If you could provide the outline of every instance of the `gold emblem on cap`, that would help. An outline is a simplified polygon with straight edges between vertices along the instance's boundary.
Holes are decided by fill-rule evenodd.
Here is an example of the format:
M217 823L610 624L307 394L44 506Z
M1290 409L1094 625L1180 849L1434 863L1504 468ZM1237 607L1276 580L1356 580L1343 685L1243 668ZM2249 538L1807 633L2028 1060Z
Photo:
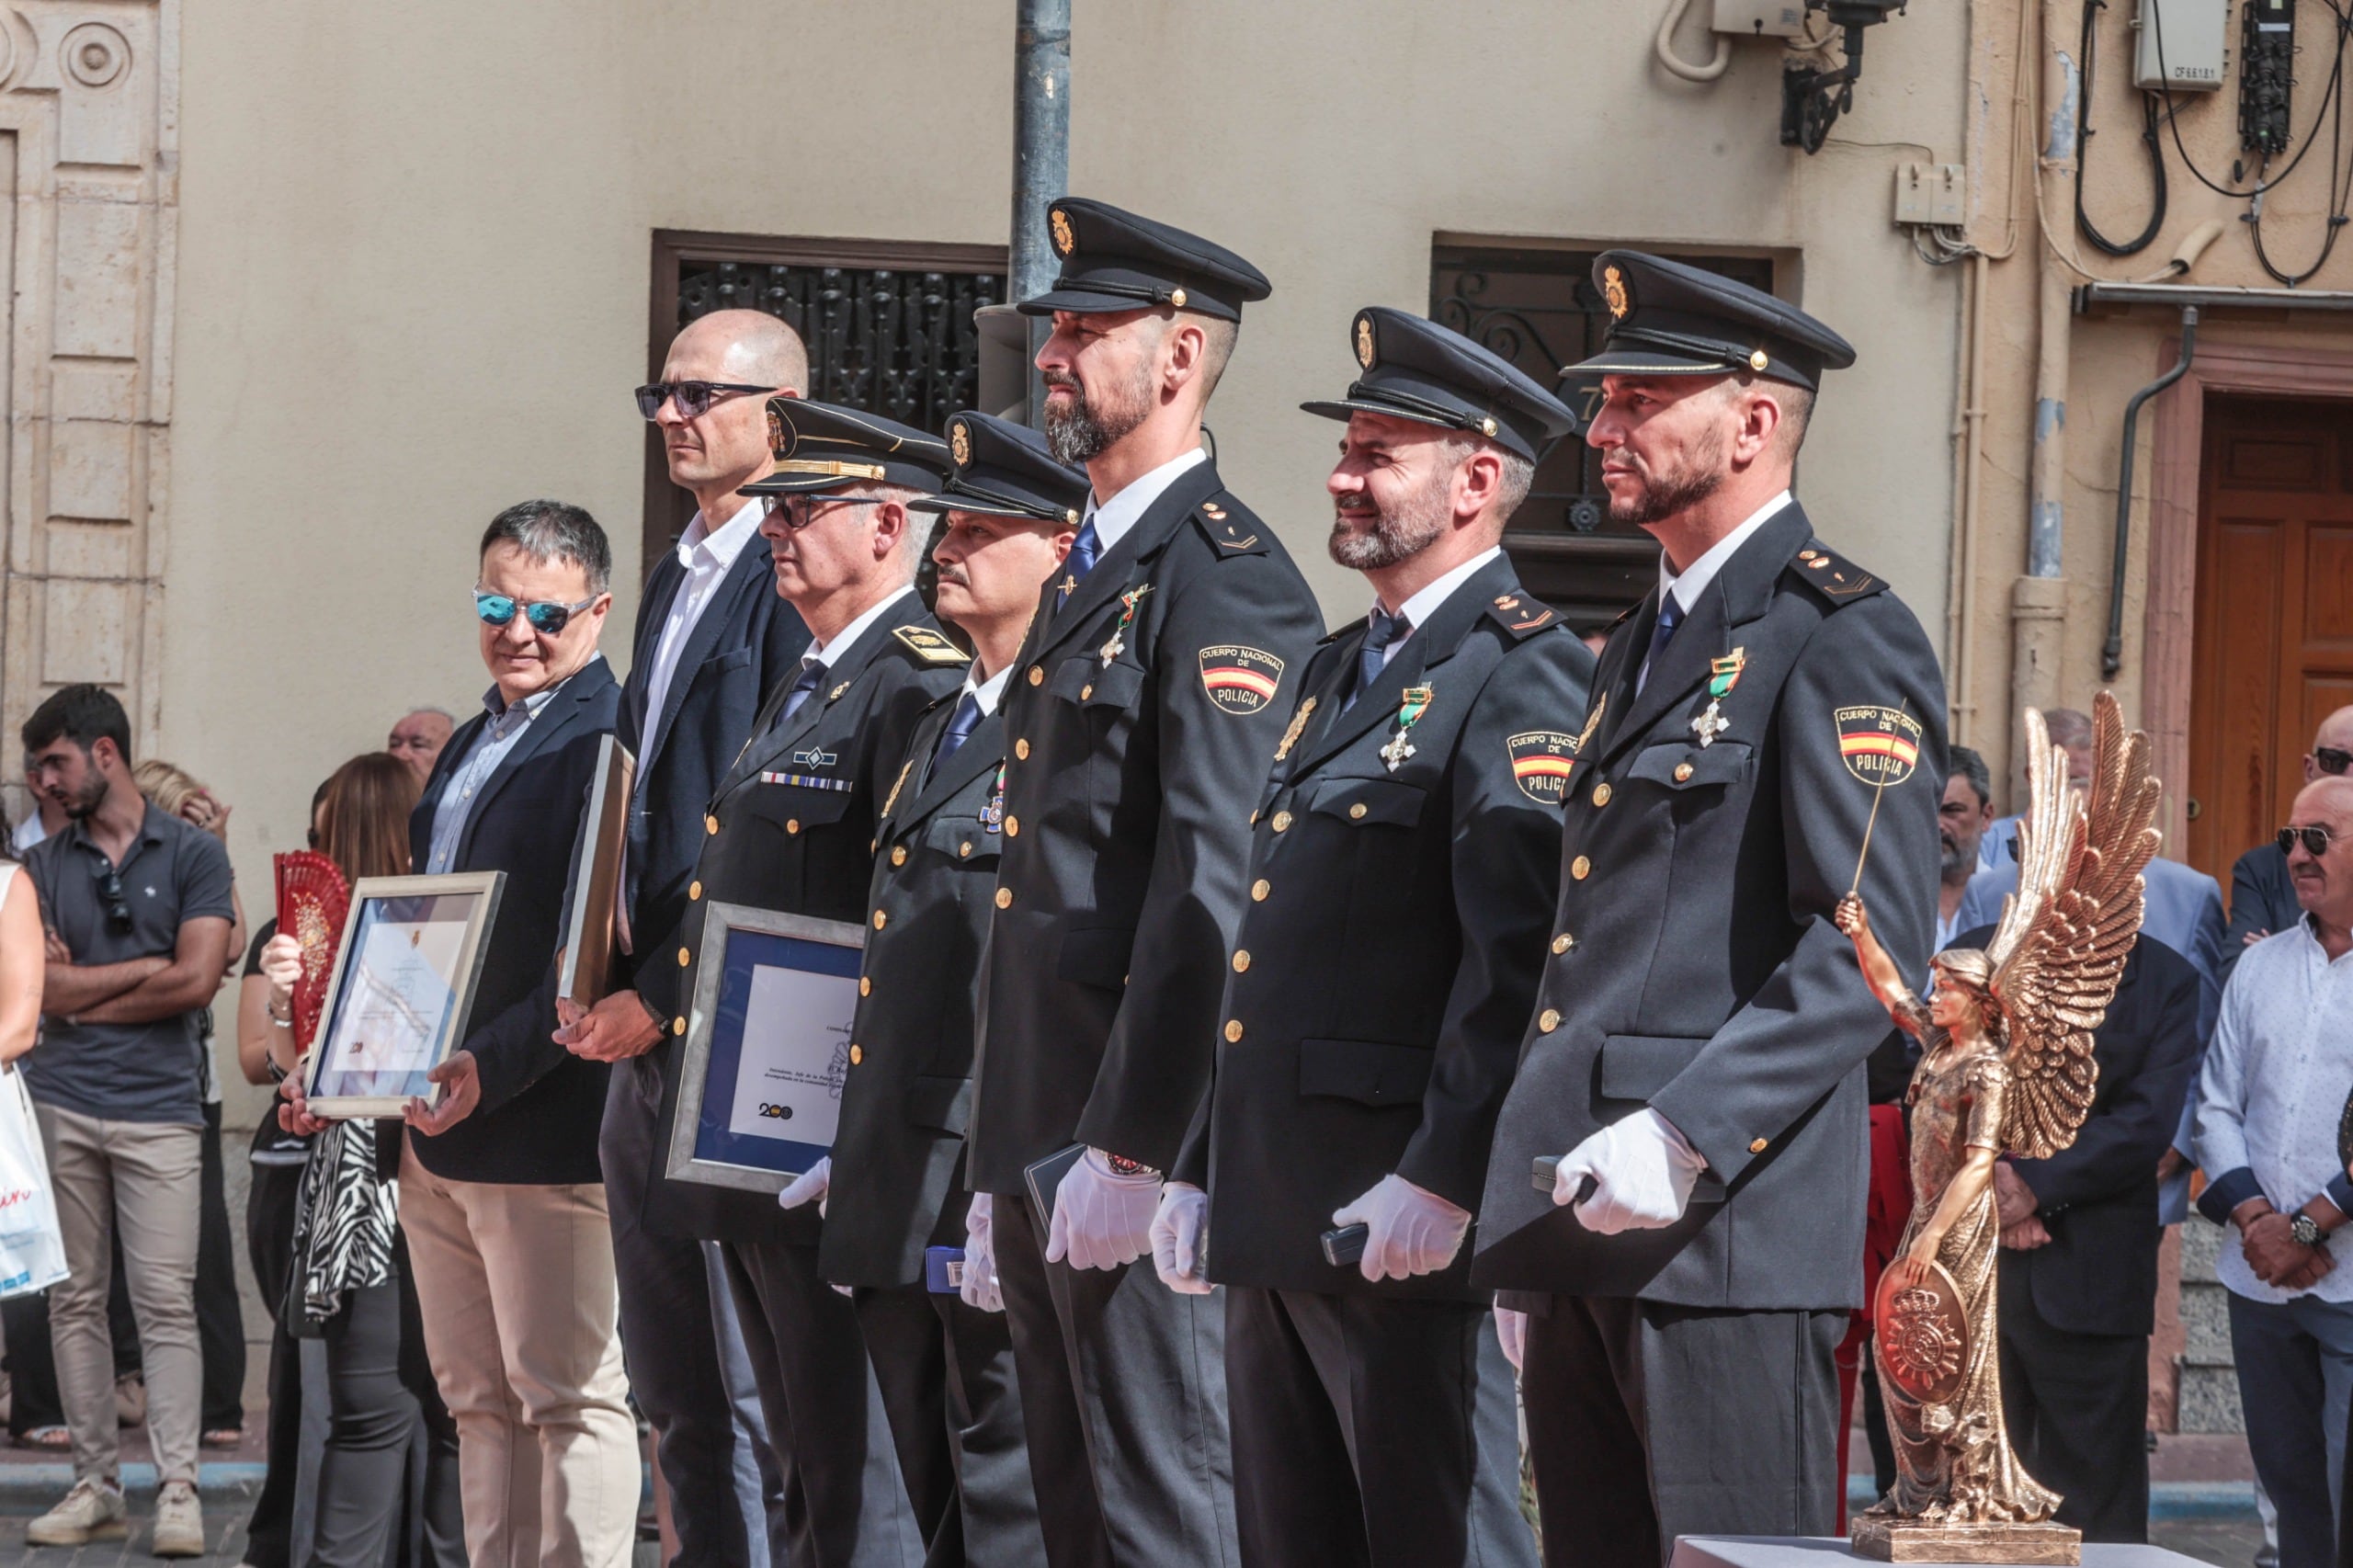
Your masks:
M1631 305L1620 269L1614 265L1604 269L1604 291L1607 305L1614 320L1620 320L1626 315Z
M1361 367L1366 369L1371 369L1374 361L1374 340L1371 324L1369 318L1360 316L1356 323L1355 339L1356 354Z
M951 423L949 429L952 460L960 468L969 466L971 460L971 441L964 424L961 420Z
M1074 235L1068 216L1060 207L1050 209L1050 227L1052 244L1059 256L1069 256L1074 250Z
M1752 351L1747 361L1752 370L1762 373L1769 365L1769 357L1766 350L1760 347Z
M789 437L781 415L771 405L766 412L769 445L772 456L780 458L787 449Z
M1187 292L1181 288L1176 288L1171 291L1170 301L1172 307L1180 310L1186 307L1187 301Z
M1480 428L1483 436L1492 438L1496 435L1498 426L1496 421L1491 416L1482 418Z

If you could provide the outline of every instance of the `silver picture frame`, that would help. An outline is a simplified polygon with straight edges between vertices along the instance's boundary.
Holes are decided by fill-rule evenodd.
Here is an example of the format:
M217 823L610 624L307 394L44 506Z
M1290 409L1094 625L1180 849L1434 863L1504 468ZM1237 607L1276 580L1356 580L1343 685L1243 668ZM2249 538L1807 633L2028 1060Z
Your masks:
M302 1064L305 1098L311 1114L328 1119L398 1117L413 1098L438 1103L439 1087L424 1082L423 1073L444 1062L466 1037L472 1008L506 879L503 870L428 876L367 878L357 880L324 998L318 1034ZM435 925L448 921L462 926L448 953L427 957L413 939L423 966L446 987L444 994L428 998L433 1033L428 1062L404 1071L397 1092L375 1081L355 1093L348 1084L352 1078L383 1079L392 1074L352 1067L359 1010L352 975L377 920L404 916L414 925L420 915ZM457 901L455 910L441 909L444 901Z
M665 1173L670 1178L746 1191L778 1193L832 1145L830 1131L822 1143L729 1131L748 1013L743 994L729 990L750 983L751 950L756 949L757 968L781 968L841 983L846 994L837 1001L843 1033L855 1012L858 977L862 967L865 927L853 924L714 901L707 910L679 1067L679 1089L674 1112ZM802 1019L810 1028L825 1028L831 1017ZM722 1097L711 1105L715 1079Z

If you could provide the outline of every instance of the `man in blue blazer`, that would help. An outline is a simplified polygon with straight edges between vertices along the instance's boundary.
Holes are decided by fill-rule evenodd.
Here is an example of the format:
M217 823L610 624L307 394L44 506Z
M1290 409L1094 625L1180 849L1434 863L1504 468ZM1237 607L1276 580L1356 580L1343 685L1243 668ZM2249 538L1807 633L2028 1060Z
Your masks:
M622 1331L632 1387L654 1430L678 1539L677 1568L755 1568L783 1560L782 1479L771 1470L756 1392L726 1290L712 1290L716 1258L692 1236L676 1192L654 1166L664 1072L673 1042L635 991L635 967L653 943L685 919L706 805L747 737L767 692L795 676L809 634L797 614L776 595L770 549L759 532L767 505L736 492L773 468L764 395L805 393L808 358L799 336L779 319L753 311L722 311L699 318L673 341L659 381L637 390L640 412L661 430L671 480L694 494L699 507L676 546L654 564L641 602L618 733L638 760L623 869L623 915L642 940L621 962L615 991L586 1014L567 1017L559 1039L578 1056L621 1065L611 1075L600 1147L620 1270ZM766 1542L756 1533L759 1511L747 1490L766 1500Z
M434 1105L412 1101L399 1153L401 1214L434 1378L457 1426L468 1561L477 1568L534 1568L542 1560L621 1566L634 1547L639 1460L617 1323L615 1266L597 1146L609 1068L572 1055L554 1041L556 971L549 955L562 938L566 870L601 746L617 722L621 688L597 648L609 600L610 550L601 528L582 509L551 501L528 501L501 511L483 536L474 594L483 656L494 680L483 706L442 749L410 820L411 861L423 873L503 871L506 877L460 1047L429 1075L441 1086Z

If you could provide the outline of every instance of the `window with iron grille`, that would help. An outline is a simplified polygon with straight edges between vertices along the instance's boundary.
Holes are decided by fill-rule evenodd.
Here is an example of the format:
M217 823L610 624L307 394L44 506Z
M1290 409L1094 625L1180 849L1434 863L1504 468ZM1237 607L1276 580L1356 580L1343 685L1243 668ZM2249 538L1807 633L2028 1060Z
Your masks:
M654 233L648 381L657 379L668 345L680 328L714 310L745 308L778 315L800 333L809 350L813 398L866 410L933 432L975 401L980 349L973 312L1003 300L1006 256L1003 246L757 237L662 231ZM649 426L643 540L648 566L691 519L695 501L669 481L658 431Z
M1554 249L1470 243L1438 243L1432 249L1430 316L1502 356L1546 388L1554 386L1560 369L1597 352L1609 323L1608 306L1590 281L1597 249ZM1655 584L1658 547L1640 528L1609 520L1608 494L1599 481L1599 454L1574 437L1560 444L1539 468L1529 496L1515 516L1504 541L1524 584L1581 631L1605 625ZM1768 256L1676 255L1675 258L1772 291L1775 263Z

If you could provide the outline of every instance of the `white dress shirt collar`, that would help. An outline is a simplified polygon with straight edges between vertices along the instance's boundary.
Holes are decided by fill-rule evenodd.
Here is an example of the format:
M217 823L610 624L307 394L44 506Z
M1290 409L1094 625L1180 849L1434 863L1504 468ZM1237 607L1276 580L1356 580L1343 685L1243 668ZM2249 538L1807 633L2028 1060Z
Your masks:
M718 566L722 574L730 568L758 528L766 515L765 497L753 496L717 530L710 529L703 514L698 510L678 540L676 551L681 565L692 571L698 551Z
M1662 594L1672 591L1686 614L1697 606L1702 594L1729 560L1765 522L1793 500L1790 491L1784 489L1766 502L1763 506L1679 574L1672 569L1663 552L1659 562Z
M1395 613L1401 616L1416 631L1423 626L1465 581L1503 553L1499 546L1492 546L1478 555L1450 570L1410 597ZM1376 597L1376 609L1386 609Z
M994 712L998 706L1013 666L1009 665L984 680L977 680L977 668L968 673L963 689L963 694L974 696L980 713L984 717Z
M830 668L841 653L847 652L871 625L902 598L914 592L914 585L910 584L880 600L862 612L832 639L821 646L813 642L803 654L804 668L811 663L821 664Z
M1098 554L1108 552L1176 479L1196 465L1208 460L1206 449L1198 446L1144 474L1114 495L1109 501L1097 504L1090 494L1085 520L1093 522L1098 543Z

